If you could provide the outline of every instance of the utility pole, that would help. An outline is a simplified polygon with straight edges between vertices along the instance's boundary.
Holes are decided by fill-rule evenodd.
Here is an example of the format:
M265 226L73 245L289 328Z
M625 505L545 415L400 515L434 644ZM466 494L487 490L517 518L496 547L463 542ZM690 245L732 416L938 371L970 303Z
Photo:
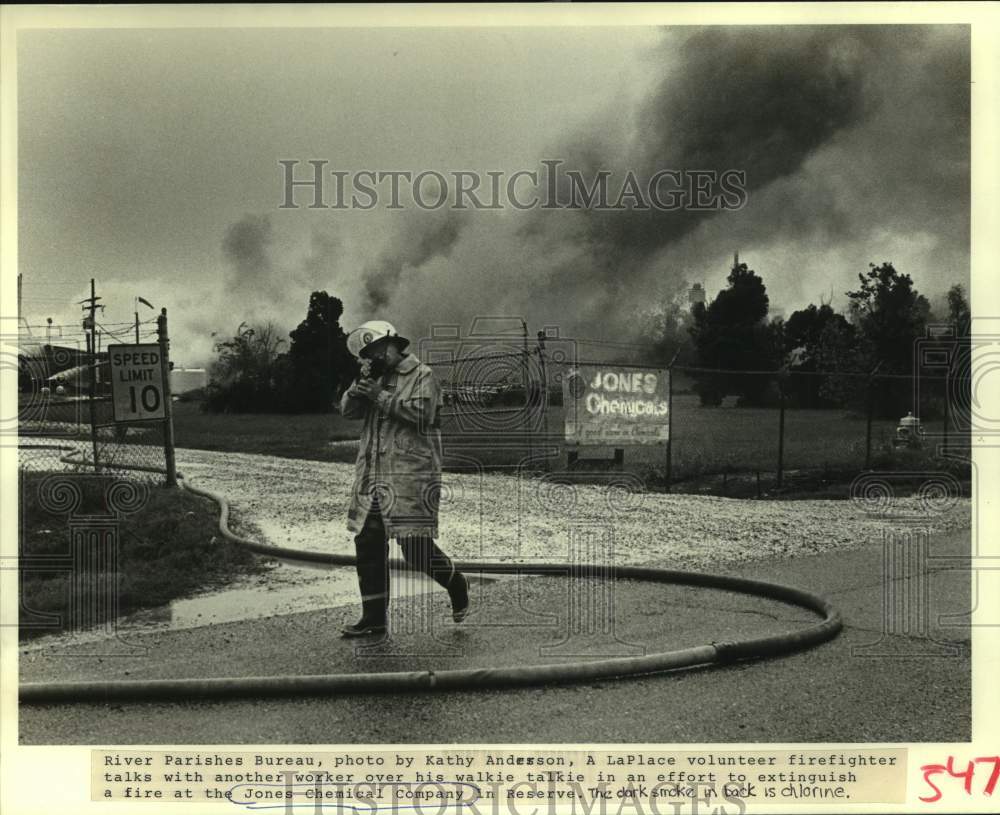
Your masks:
M96 297L95 278L90 279L90 297L79 302L85 311L89 312L82 325L86 331L87 345L87 355L89 363L89 383L90 387L89 406L93 460L95 471L100 472L99 454L97 439L96 416L97 359L95 351L96 347L95 335L96 329L96 315L97 301L103 298Z
M102 339L100 331L95 322L96 353L94 362L95 380L99 388L101 383L100 370L100 360Z
M167 308L162 308L157 320L157 331L160 354L161 374L163 382L164 416L164 447L166 471L166 487L177 487L177 481L174 444L174 431L172 419L172 396L170 384L169 343L167 316Z

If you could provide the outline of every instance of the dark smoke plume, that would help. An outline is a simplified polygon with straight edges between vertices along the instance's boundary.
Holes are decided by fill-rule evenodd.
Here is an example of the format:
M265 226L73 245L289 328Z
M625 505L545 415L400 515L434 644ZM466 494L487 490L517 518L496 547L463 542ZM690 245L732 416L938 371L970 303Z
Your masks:
M739 211L690 211L565 209L497 212L409 211L394 219L385 243L342 272L338 285L353 320L384 316L415 336L433 322L468 325L476 315L523 316L531 326L558 325L565 334L613 339L638 338L639 317L662 297L684 292L689 281L705 282L712 297L723 283L734 250L764 277L773 304L798 308L831 290L841 297L871 261L893 260L928 296L968 279L969 179L969 33L958 26L786 27L664 29L662 42L650 56L649 92L639 100L624 93L580 130L510 169L533 169L540 159L562 159L560 171L577 170L589 183L600 170L611 171L612 198L628 171L642 183L659 170L743 171L746 175L747 204ZM268 278L270 229L258 220L248 219L233 227L226 239L226 253L244 279ZM320 257L337 256L336 244L321 242ZM570 191L564 182L558 196L566 202ZM546 171L538 165L541 188Z
M397 290L408 282L405 278L436 257L447 257L458 240L462 225L458 216L454 213L419 212L412 215L403 229L396 234L390 245L369 265L363 270L367 300L366 309L373 313L382 309L391 301Z
M272 228L269 216L248 214L228 228L223 241L223 251L235 274L235 282L241 285L270 285L274 275L274 271L269 253L269 247L272 241Z
M586 178L601 169L612 170L619 179L631 169L642 182L661 169L722 171L744 170L749 195L782 177L795 173L810 154L842 129L857 122L865 111L864 55L867 48L855 28L836 27L817 28L710 28L689 36L679 47L670 39L660 53L664 74L652 95L634 116L632 141L613 154L588 142L567 145L567 169L580 169ZM664 211L655 209L619 211L593 210L585 213L585 235L598 254L597 273L639 260L684 236L715 211ZM561 193L568 199L568 187L564 182Z
M321 290L337 293L342 268L344 249L339 233L329 224L313 228L301 253L290 254L278 242L271 215L250 213L228 227L222 241L222 250L228 269L220 281L225 307L203 315L198 323L191 323L192 334L208 335L213 330L221 337L230 337L239 323L258 324L273 323L288 345L287 333L306 317L311 292Z

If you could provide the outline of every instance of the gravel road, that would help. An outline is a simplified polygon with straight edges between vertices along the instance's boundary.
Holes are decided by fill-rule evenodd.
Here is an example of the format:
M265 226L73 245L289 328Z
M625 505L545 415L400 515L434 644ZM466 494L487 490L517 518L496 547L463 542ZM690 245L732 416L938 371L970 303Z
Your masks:
M445 473L441 507L441 543L452 556L463 559L564 561L573 557L613 558L616 563L672 562L681 568L705 568L767 558L857 548L881 541L886 522L917 522L930 533L969 528L971 507L969 499L898 498L891 502L851 500L760 501L714 497L628 492L612 485L558 484L551 479L480 473L467 474ZM177 451L178 466L192 482L227 496L239 518L255 526L271 544L315 551L353 553L353 540L344 526L354 467L344 464L183 449Z
M441 511L441 543L452 556L466 560L539 561L633 564L655 562L672 568L718 570L771 559L863 548L880 542L886 525L919 521L923 529L933 533L969 528L970 501L899 499L892 501L760 501L625 491L620 486L629 476L612 476L606 485L570 485L547 478L479 473L445 473ZM314 551L353 554L353 540L344 523L353 476L352 465L257 455L178 449L178 467L188 481L228 497L233 511L231 524L239 533L271 544ZM226 588L176 600L167 607L143 610L120 621L119 629L136 633L189 628L356 605L357 585L353 570L277 562L265 573L237 579ZM410 573L392 580L394 599L434 590L423 577ZM21 647L28 652L64 646L65 636L43 636ZM74 634L74 642L102 638L100 632Z

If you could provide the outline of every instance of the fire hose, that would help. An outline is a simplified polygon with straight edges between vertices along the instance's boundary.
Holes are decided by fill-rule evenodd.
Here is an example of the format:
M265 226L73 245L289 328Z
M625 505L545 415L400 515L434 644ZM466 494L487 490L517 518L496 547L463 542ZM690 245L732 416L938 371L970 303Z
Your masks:
M808 609L823 619L805 628L759 638L709 644L647 655L565 663L509 667L362 673L104 681L33 682L20 684L20 702L29 704L233 698L495 688L577 682L658 673L683 668L729 664L738 661L777 657L812 647L835 638L844 626L839 612L826 598L795 587L735 576L641 566L617 566L608 571L614 579L627 579L710 588L761 597ZM230 508L226 498L191 484L178 472L178 483L191 493L212 500L219 508L218 530L223 537L258 554L293 560L348 566L356 565L356 557L267 545L241 537L228 528ZM532 575L597 576L599 567L574 563L528 563L455 561L455 566L468 573ZM73 465L89 464L75 448L57 444L58 449L72 451L60 460ZM116 465L116 469L133 469L163 473L161 469ZM390 560L391 569L409 568L401 561Z

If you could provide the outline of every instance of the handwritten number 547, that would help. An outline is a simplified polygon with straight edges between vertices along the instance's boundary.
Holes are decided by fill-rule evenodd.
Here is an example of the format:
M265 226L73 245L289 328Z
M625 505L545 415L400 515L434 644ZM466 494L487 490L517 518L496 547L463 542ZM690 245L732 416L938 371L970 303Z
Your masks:
M959 778L963 780L963 786L966 794L971 795L975 768L977 764L992 764L992 771L983 788L983 793L991 797L1000 777L1000 756L984 757L979 757L969 761L964 770L956 770L954 764L954 756L949 756L946 764L929 764L921 766L924 780L934 791L934 795L920 796L919 800L930 803L940 800L943 796L941 789L933 780L934 776L944 773L953 778Z

